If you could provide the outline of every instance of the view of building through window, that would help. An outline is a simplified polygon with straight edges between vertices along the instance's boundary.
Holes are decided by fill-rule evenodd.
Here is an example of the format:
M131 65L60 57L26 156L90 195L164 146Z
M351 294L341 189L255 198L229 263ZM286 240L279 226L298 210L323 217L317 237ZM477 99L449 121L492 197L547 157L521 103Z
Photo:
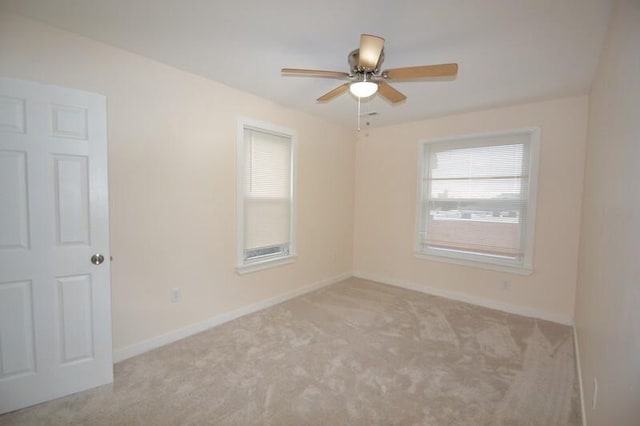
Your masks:
M531 150L530 133L518 133L428 142L423 144L422 196L420 202L420 221L419 250L424 253L456 257L460 255L477 260L489 259L522 266L528 253L527 226L533 226L527 215L531 197L530 188L530 168Z

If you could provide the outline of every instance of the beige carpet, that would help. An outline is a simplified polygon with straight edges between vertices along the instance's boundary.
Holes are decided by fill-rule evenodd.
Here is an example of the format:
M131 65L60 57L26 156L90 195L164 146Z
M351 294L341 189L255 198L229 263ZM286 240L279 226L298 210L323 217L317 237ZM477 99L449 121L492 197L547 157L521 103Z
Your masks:
M173 425L396 425L580 425L580 415L571 328L557 324L516 316L358 279L351 279L225 324L176 343L116 364L114 384L0 416L0 424Z

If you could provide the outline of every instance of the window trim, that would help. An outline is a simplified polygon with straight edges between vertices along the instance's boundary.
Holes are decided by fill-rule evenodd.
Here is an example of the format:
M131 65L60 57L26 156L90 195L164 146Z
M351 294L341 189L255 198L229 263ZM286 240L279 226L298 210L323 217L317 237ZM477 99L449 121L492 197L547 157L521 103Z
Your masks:
M296 252L296 209L297 199L296 190L297 172L296 168L297 148L297 132L291 129L274 125L270 123L240 117L237 121L236 165L236 271L239 275L293 263L297 257ZM246 172L245 167L245 152L244 133L245 129L253 130L289 138L291 142L291 184L290 239L288 253L251 261L244 261L244 205L245 189L244 185Z
M414 255L418 258L441 262L449 263L523 275L530 275L533 271L533 261L535 241L535 231L540 141L540 127L532 127L476 134L468 134L437 138L422 139L418 141L418 173L416 213L414 236ZM422 208L424 189L424 175L426 166L424 161L425 145L430 144L464 140L476 140L511 135L528 135L530 144L529 151L529 181L527 207L527 222L525 232L524 258L520 265L491 258L483 254L464 253L434 248L423 248L420 236L421 230Z

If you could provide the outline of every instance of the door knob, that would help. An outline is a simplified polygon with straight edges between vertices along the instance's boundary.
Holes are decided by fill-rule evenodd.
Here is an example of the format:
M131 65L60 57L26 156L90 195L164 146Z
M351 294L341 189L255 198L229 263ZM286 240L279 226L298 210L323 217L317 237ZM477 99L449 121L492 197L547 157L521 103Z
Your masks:
M91 258L91 263L93 263L95 265L99 265L103 263L104 261L104 257L102 254L96 253L98 254L94 254Z

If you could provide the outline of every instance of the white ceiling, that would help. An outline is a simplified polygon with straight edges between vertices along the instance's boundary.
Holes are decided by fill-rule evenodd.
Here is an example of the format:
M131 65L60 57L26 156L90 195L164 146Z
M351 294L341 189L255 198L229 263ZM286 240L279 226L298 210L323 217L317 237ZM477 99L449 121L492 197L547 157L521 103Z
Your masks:
M280 76L280 68L289 67L348 71L347 54L358 46L360 33L376 34L386 39L384 69L416 65L457 62L460 71L456 80L394 83L394 87L408 95L408 101L394 106L376 95L363 106L363 111L377 111L380 115L371 118L371 125L378 126L500 105L588 93L594 77L610 14L612 0L328 0L314 1L292 0L0 0L0 7L151 58L294 108L355 127L357 102L348 92L326 104L317 104L315 99L342 82L336 80Z

